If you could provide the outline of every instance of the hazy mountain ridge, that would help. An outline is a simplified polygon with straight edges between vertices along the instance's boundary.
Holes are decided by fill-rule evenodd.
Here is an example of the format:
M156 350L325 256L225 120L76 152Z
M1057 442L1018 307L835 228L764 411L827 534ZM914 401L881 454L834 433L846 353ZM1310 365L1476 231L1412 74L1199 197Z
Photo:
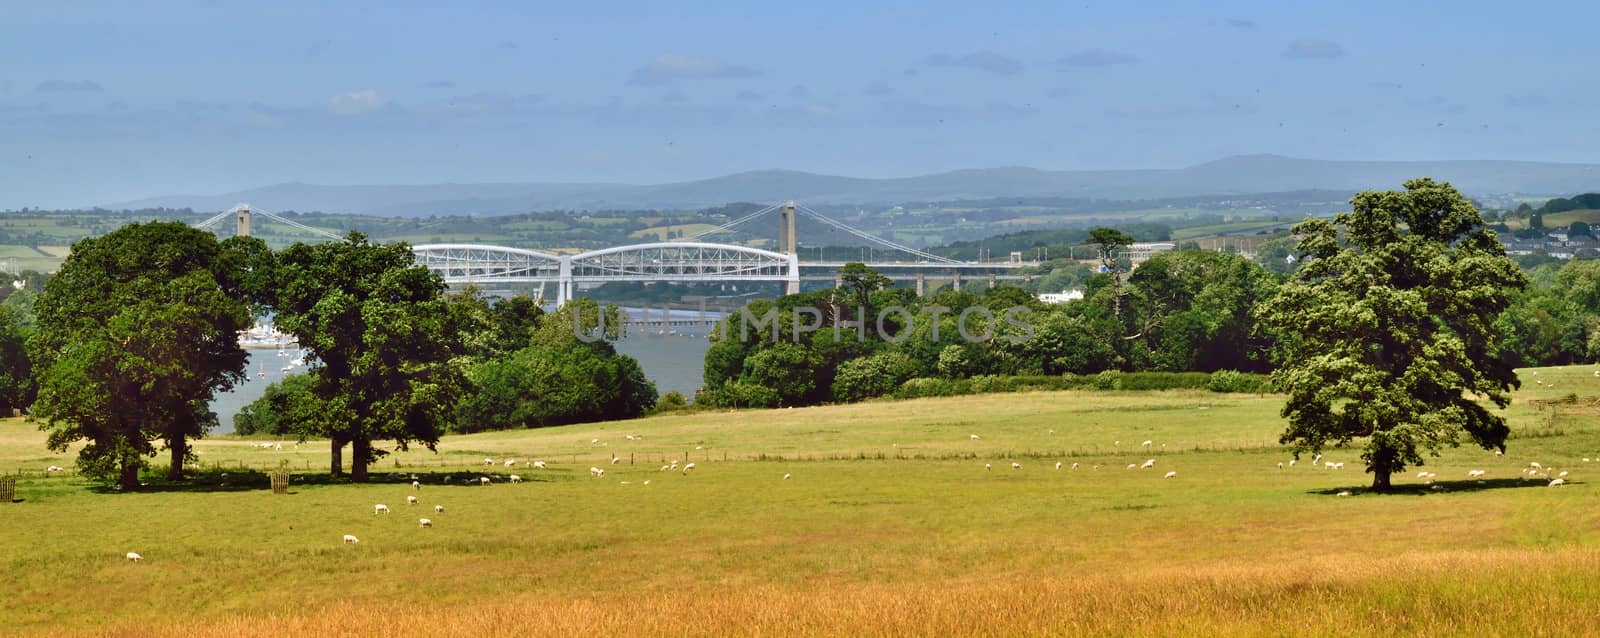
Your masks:
M768 202L789 199L819 204L890 204L911 201L943 201L1005 197L1051 197L1141 199L1309 190L1355 190L1398 187L1404 180L1424 175L1449 181L1468 194L1509 193L1566 194L1600 190L1600 165L1488 160L1392 162L1312 160L1268 155L1234 156L1181 169L1051 171L1022 167L968 169L904 178L859 178L783 170L752 171L701 180L653 185L597 183L514 183L339 186L287 183L216 195L170 195L109 204L105 208L189 207L201 211L222 210L244 201L267 210L309 210L409 217L433 215L497 215L561 209L696 209L737 201Z

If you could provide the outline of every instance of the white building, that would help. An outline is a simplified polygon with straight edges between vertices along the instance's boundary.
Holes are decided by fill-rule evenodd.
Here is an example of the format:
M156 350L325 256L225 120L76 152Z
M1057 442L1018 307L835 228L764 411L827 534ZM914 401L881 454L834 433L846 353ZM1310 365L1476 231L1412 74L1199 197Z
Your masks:
M1075 300L1080 300L1084 298L1084 291L1074 289L1072 290L1065 290L1060 293L1042 293L1038 295L1038 299L1043 303L1050 304L1057 304Z

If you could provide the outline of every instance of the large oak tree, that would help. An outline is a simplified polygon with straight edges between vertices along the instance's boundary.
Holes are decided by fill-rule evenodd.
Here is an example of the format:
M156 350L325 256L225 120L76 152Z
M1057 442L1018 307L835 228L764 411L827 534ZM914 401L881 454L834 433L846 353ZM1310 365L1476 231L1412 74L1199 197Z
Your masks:
M1263 321L1279 335L1284 359L1272 380L1290 396L1281 414L1290 421L1282 439L1299 453L1365 438L1364 456L1376 491L1389 490L1393 473L1423 462L1423 454L1459 445L1463 433L1484 449L1503 449L1508 430L1505 421L1480 403L1485 400L1502 408L1509 404L1509 391L1518 385L1512 366L1500 352L1494 322L1526 280L1473 205L1448 184L1425 178L1406 182L1404 191L1363 192L1352 198L1352 211L1327 220L1311 219L1294 227L1303 266L1258 310Z

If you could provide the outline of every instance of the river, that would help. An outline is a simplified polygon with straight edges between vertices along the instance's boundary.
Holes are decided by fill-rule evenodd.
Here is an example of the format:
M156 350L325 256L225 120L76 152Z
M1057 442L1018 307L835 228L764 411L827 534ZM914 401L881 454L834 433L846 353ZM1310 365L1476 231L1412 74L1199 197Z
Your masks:
M655 383L658 393L677 391L691 398L701 384L704 355L710 344L703 334L657 335L635 334L615 343L617 350L638 360L646 375ZM275 349L249 349L248 379L230 392L218 396L211 404L212 410L217 413L220 423L215 433L233 433L233 416L246 405L263 395L268 385L283 378L287 373L280 371L294 357L293 353L280 357ZM299 367L292 372L306 372L306 367Z

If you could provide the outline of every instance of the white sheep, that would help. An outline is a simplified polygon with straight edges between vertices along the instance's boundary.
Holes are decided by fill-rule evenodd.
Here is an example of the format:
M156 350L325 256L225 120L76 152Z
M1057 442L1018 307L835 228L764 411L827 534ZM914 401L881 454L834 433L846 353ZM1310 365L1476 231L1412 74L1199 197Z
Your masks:
M346 544L355 544L359 542L357 537L348 533L343 536L343 542Z
M664 465L660 467L658 471L662 471L663 472L667 471L672 468L668 465Z
M136 562L142 561L142 555L135 552L128 552L126 555L127 560L131 561Z
M1079 464L1075 462L1070 467L1070 469L1077 469L1079 468Z
M376 504L374 507L374 513L376 514L380 513L385 514L389 514L390 510L388 506L384 504Z
M1012 462L1011 465L1012 469L1017 470L1019 470L1023 467L1017 462Z
M592 438L590 444L593 445L598 445L600 441L599 441L598 437L593 439Z
M514 484L521 483L523 479L518 475L513 474L509 476L510 482Z
M1284 463L1280 461L1281 462L1277 462L1277 469L1281 469L1280 470L1284 469Z
M1165 474L1163 478L1167 479L1174 478L1178 475L1176 471L1170 471Z
M1563 471L1559 472L1558 477L1564 478L1568 476L1569 472L1567 471Z
M1530 462L1530 467L1537 469L1542 469L1542 465L1538 462Z
M614 465L618 464L620 460L618 456L614 454L613 454L610 462L613 466Z
M1152 458L1147 460L1141 465L1141 469L1148 469L1153 468L1156 460Z
M986 471L991 471L992 469L992 465L987 463L984 465Z
M643 485L647 486L651 484L651 480L648 480L648 479L642 482Z
M1137 464L1135 464L1131 463L1127 465L1127 469L1132 470L1138 468Z
M486 486L492 484L492 478L485 476L479 478L480 485Z
M1557 478L1550 481L1548 485L1550 487L1557 487L1565 485L1565 480L1561 478Z
M977 434L976 435L975 433L970 435L970 439L973 440L980 440L981 437Z
M408 505L414 505L418 504L418 500L416 496L407 496Z
M1055 463L1054 469L1059 471L1062 467L1063 463L1059 461Z
M1417 475L1417 478L1427 478L1428 472L1424 471L1420 471Z
M540 460L536 460L531 464L537 469L547 469L544 461Z
M516 463L515 459L507 459L504 463L504 467L508 468L512 468Z
M1340 470L1344 469L1344 462L1336 462L1333 469Z
M489 466L494 464L494 459L486 457L485 459L484 457L484 464L485 466Z
M784 480L788 480L792 478L792 476L790 473L786 473L783 477Z
M597 467L592 467L588 469L593 477L599 478L604 476L604 470Z
M414 480L410 483L414 490L420 490L420 482L416 480Z
M1467 473L1467 477L1481 477L1485 476L1486 472L1480 469L1481 470L1472 470Z
M63 467L52 465L46 468L46 472L60 472L65 471Z
M696 467L695 463L691 462L685 465L682 471L682 474L686 475L692 470Z
M1149 447L1154 443L1150 440L1146 440L1141 443L1141 446L1145 447Z
M1291 459L1288 464L1288 466L1292 468L1297 462L1297 459Z
M1352 495L1350 491L1346 490L1337 493L1336 496L1343 497L1347 497Z
M444 511L444 506L440 505L436 505L434 509L435 513L443 513Z
M431 528L432 522L429 518L419 518L419 528Z

